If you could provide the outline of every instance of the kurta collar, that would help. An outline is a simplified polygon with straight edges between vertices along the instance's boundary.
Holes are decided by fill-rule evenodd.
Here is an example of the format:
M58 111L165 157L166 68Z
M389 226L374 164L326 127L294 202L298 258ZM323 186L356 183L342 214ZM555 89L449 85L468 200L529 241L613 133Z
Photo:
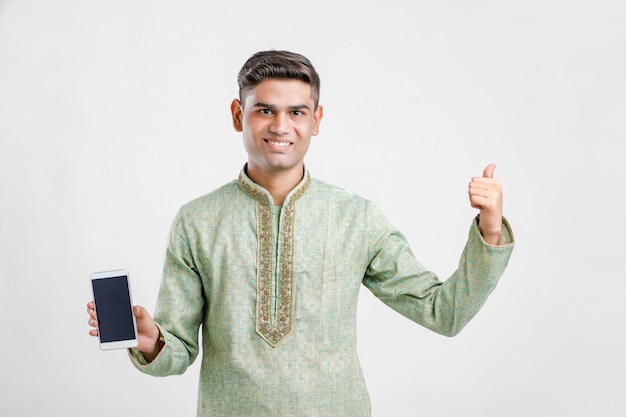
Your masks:
M241 171L238 178L238 181L243 190L250 196L254 198L263 204L271 205L274 203L270 193L263 187L252 181L248 176L246 172L247 168L247 163ZM302 179L287 195L283 203L283 207L288 206L291 202L295 203L306 191L310 183L310 175L308 169L304 166L304 174Z

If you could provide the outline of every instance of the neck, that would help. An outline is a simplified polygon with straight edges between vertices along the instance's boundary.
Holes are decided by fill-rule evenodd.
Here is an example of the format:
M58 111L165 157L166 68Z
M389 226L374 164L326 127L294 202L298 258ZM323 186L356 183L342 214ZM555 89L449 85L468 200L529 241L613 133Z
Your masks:
M274 205L282 206L287 195L299 184L303 177L304 173L304 167L302 166L292 170L286 171L267 172L256 169L248 164L246 171L246 173L252 181L266 189L271 194Z

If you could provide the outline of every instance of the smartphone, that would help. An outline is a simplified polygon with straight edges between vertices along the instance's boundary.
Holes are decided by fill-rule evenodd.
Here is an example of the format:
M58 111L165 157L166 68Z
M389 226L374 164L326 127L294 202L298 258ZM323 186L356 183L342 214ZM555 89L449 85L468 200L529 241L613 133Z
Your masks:
M137 347L137 336L136 324L132 309L132 303L128 270L122 269L109 271L91 273L91 284L99 335L100 347L103 350L119 349Z

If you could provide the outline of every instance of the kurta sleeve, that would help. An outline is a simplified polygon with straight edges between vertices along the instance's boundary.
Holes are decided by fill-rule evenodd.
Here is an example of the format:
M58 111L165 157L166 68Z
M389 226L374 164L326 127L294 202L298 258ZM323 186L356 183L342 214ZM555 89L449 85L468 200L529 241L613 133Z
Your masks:
M444 283L433 272L429 271L416 259L403 235L390 224L378 208L370 203L368 213L370 262L362 283L386 304L406 317L431 330L447 336L455 336L475 316L496 286L506 267L514 245L513 235L507 220L503 219L502 239L499 246L488 245L482 238L475 219L471 225L467 242L460 259L457 270Z
M154 318L165 341L164 347L158 355L152 362L148 363L140 352L135 349L130 349L129 354L134 365L142 372L155 376L165 376L175 374L181 374L193 363L199 352L198 339L199 328L202 322L205 303L201 278L195 265L190 246L188 231L185 226L184 215L182 209L177 215L172 225L165 259L165 263Z

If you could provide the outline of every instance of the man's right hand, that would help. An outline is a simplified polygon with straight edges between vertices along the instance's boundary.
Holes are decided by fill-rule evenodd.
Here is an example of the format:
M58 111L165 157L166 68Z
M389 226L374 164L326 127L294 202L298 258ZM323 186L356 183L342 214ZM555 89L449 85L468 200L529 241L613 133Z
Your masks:
M141 352L149 363L158 355L162 346L159 340L160 334L159 330L148 311L142 307L137 305L133 307L133 313L136 320L138 343L137 350ZM90 336L98 336L97 323L94 301L90 301L87 305L87 313L89 317L88 324L94 328L89 331Z

